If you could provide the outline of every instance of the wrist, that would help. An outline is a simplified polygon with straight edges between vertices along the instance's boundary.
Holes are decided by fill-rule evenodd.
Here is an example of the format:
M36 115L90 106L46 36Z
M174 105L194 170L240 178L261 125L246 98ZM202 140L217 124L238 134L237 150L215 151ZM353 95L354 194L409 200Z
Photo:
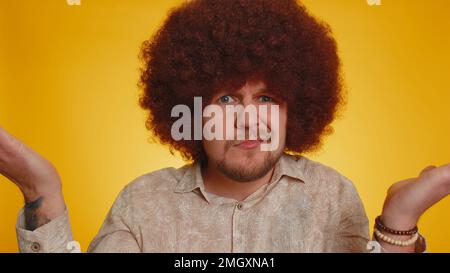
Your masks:
M56 218L64 213L66 209L64 198L61 190L56 188L51 191L42 191L44 192L37 191L30 195L25 198L25 215L29 214L31 217L26 218L27 225L31 223L32 228L29 230L33 230L41 225L46 223Z
M420 238L416 224L417 222L414 217L405 217L405 215L399 214L391 214L392 211L386 210L380 217L375 218L374 232L374 236L384 249L389 252L415 252L417 243Z
M62 187L60 181L49 182L44 185L43 183L38 187L30 188L26 189L22 189L23 196L26 204L32 203L40 199L40 206L36 210L45 215L50 219L52 219L63 213L65 210L65 204L62 191Z
M382 222L388 227L395 230L409 230L415 227L416 226L419 219L419 216L401 214L399 213L394 213L391 211L387 210L383 210L381 217Z
M56 180L47 181L44 183L34 183L30 185L32 186L26 186L20 187L20 189L24 197L25 202L27 203L32 202L41 197L47 198L51 199L57 196L62 194L62 187L61 183L59 179L54 179Z

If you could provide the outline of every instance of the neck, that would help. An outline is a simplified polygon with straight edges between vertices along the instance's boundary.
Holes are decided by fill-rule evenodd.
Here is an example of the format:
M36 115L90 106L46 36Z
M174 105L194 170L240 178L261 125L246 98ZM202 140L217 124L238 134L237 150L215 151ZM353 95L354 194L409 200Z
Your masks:
M245 199L250 195L256 191L262 186L270 182L273 174L274 168L271 169L267 174L260 178L256 180L247 182L241 182L233 180L227 177L218 170L216 166L208 163L205 168L202 168L202 174L206 191L217 195L241 201Z

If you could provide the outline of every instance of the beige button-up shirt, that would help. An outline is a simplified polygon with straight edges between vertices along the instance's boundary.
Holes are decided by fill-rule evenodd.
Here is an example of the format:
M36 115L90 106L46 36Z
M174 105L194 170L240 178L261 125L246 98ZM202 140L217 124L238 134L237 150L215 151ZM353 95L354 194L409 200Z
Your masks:
M368 221L360 198L352 182L331 168L302 156L283 155L276 165L271 181L260 188L241 202L206 192L199 165L195 164L186 165L178 169L167 168L140 176L122 190L109 212L98 234L90 244L87 252L341 252L365 252L369 237ZM17 229L20 252L67 252L67 244L73 240L67 212L34 231L24 230L23 208L19 214Z

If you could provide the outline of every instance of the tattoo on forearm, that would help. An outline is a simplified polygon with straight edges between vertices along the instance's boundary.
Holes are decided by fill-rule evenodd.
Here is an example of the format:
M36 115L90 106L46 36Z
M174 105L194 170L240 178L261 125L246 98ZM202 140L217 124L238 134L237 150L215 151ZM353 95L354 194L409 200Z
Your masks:
M43 201L43 197L40 197L33 201L25 204L24 214L25 216L25 228L28 230L32 231L45 224L51 221L48 219L45 215L41 215L39 212L39 208L41 207Z

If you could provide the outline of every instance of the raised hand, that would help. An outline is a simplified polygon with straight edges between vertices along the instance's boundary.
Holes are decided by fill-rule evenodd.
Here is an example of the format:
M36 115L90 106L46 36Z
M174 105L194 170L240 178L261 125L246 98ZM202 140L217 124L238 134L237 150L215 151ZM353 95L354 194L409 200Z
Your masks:
M25 208L26 225L28 229L33 230L51 220L64 212L65 206L61 190L61 182L59 174L53 165L47 160L31 149L0 127L0 173L17 185L23 194L26 203Z
M391 186L389 190L383 207L382 220L385 225L396 230L408 230L416 226L420 217L426 210L450 194L450 164L439 167L429 166L423 170L417 178L409 179L399 182ZM401 247L393 247L397 250L401 250ZM412 247L408 250L414 250Z

